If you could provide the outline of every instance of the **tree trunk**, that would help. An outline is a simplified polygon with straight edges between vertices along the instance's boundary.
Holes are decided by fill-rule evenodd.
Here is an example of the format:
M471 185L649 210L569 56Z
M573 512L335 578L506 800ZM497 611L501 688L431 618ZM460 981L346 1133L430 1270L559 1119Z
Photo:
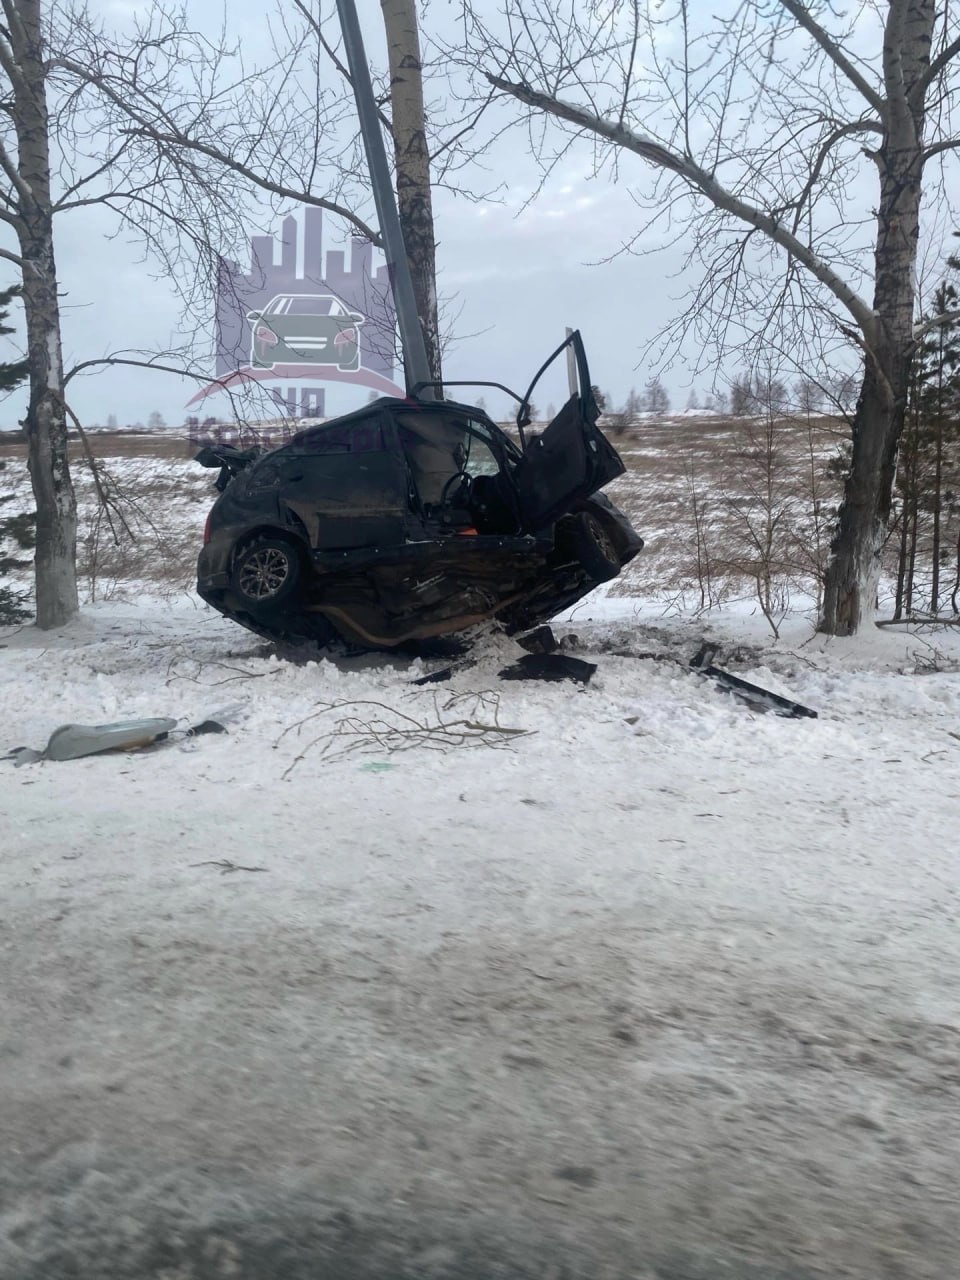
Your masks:
M395 157L398 210L414 287L418 313L424 333L428 361L434 377L439 381L441 372L430 162L425 133L421 59L415 0L380 0L388 47L392 122Z
M37 512L35 564L36 580L36 623L42 629L60 626L77 612L76 547L77 526L76 503L67 457L67 427L62 384L63 376L58 298L50 216L35 219L40 225L20 242L25 266L23 296L27 327L30 397L26 420L29 470Z
M916 581L916 563L918 544L919 514L919 500L916 476L915 476L910 517L909 541L907 567L906 604L905 604L907 616L912 617L914 610L914 596Z
M852 635L875 608L880 569L880 556L891 506L897 445L904 421L906 377L900 378L900 395L895 394L891 378L878 373L868 356L863 385L855 414L853 429L853 450L826 577L822 630L830 634ZM893 360L886 367L893 373Z
M904 498L900 521L900 530L897 575L893 615L893 621L901 620L903 612L907 559L908 533L907 506L906 496Z
M914 352L913 318L923 159L924 94L914 91L928 67L935 14L935 0L890 0L884 43L884 67L886 94L886 130L875 156L880 178L875 254L874 333L866 333L867 349L862 387L854 417L852 457L827 574L821 630L831 634L853 635L875 608L880 562L891 506L897 451L904 423L911 360Z
M939 610L940 588L940 564L942 533L942 493L944 438L944 332L942 327L938 335L938 353L935 440L935 465L933 503L932 566L930 607L931 615L936 616Z
M76 551L76 501L68 465L60 323L50 192L49 126L39 0L18 0L10 37L15 62L13 116L18 141L18 208L17 229L23 266L23 298L27 330L30 397L26 420L29 471L37 510L35 565L37 626L44 629L60 626L77 612Z

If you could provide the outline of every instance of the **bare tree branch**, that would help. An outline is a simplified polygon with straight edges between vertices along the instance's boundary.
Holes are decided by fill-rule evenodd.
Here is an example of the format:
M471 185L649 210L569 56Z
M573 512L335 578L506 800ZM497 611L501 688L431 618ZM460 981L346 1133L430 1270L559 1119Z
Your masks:
M928 160L939 154L960 149L960 138L949 138L933 144L924 149L922 156L924 163Z
M914 326L914 335L917 341L931 331L960 322L960 310L952 309L926 319Z
M877 337L877 318L871 307L835 270L774 217L725 189L713 176L692 160L630 129L600 118L576 106L540 93L526 85L512 83L488 73L490 83L524 103L607 139L614 144L638 155L657 167L675 173L691 187L700 192L716 207L730 213L743 222L762 231L799 261L828 288L853 317L869 341Z
M960 52L960 35L945 46L938 56L931 61L928 71L919 81L917 87L917 92L922 95Z
M886 116L887 104L883 96L874 88L856 68L837 43L813 17L802 0L780 0L781 4L810 35L844 75L858 90L882 119Z
M228 379L211 378L208 372L198 372L182 366L169 365L153 360L141 360L116 356L85 359L75 365L64 375L64 387L77 375L88 368L108 366L127 366L154 370L190 378L205 383L219 383L225 387Z
M810 172L809 177L795 203L796 212L792 231L797 232L805 205L820 178L827 159L836 144L844 138L865 132L883 133L883 126L878 121L868 120L858 120L839 126L830 133L821 146Z
M336 202L273 180L225 151L199 139L194 138L174 127L168 117L167 128L159 128L100 75L67 58L57 58L53 64L94 86L132 121L131 127L125 132L133 136L150 139L161 146L198 153L241 176L255 186L276 196L314 206L341 217L375 245L381 247L381 238L373 228L351 210Z

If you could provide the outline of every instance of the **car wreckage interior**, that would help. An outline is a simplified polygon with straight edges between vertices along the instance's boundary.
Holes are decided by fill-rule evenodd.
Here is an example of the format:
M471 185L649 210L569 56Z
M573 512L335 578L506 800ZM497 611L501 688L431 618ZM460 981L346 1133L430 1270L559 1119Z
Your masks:
M534 628L618 572L644 545L623 514L597 491L625 471L620 457L596 424L599 415L579 334L574 332L546 361L523 398L506 389L519 402L517 443L479 408L448 400L383 398L353 413L301 431L289 443L268 452L210 444L196 456L201 465L219 468L219 496L210 514L198 565L198 593L222 613L260 634L282 641L344 642L365 647L388 647L462 631L495 617L510 633ZM528 433L530 397L543 371L569 347L575 352L577 388L542 433Z

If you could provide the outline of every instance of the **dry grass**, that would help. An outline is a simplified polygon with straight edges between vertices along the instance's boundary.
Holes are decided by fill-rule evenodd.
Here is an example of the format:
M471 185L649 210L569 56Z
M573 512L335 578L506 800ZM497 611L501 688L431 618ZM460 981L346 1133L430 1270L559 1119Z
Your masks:
M616 441L629 471L606 491L629 516L646 540L645 550L613 588L616 594L635 594L672 600L684 608L715 608L735 598L754 598L774 615L782 615L797 595L816 601L829 547L830 531L840 493L840 482L829 474L830 464L840 457L847 435L843 424L832 418L782 419L770 424L759 418L678 418L636 428Z
M626 512L647 543L645 549L613 587L615 594L640 595L689 609L720 607L734 599L748 598L766 613L772 628L793 604L817 605L840 488L837 465L849 437L847 427L836 418L782 419L772 424L756 419L681 417L639 425L615 440L629 470L605 492ZM134 595L144 582L161 591L192 591L204 517L213 500L212 473L191 463L196 444L171 434L101 433L89 437L113 509L102 510L90 470L78 444L73 448L80 520L79 566L89 599ZM0 485L16 493L16 506L29 511L31 504L22 443L0 444ZM891 538L886 564L891 576L895 570L896 546ZM956 543L957 529L945 532L945 545Z

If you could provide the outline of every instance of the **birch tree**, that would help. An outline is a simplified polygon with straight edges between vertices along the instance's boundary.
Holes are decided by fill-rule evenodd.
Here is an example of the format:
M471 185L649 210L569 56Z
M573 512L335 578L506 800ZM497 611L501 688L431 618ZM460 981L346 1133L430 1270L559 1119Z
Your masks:
M75 374L105 365L127 364L197 376L189 335L178 352L142 353L83 359L71 370L64 371L54 225L73 210L97 204L146 247L158 273L172 280L180 292L188 329L203 347L210 342L206 327L219 259L245 246L256 212L288 210L292 202L321 208L353 233L379 246L380 235L365 213L370 201L364 168L356 156L354 106L319 37L319 25L283 27L258 65L244 65L225 42L208 39L188 26L183 10L156 3L117 32L83 5L69 0L0 0L0 91L5 109L0 120L0 231L7 229L0 255L19 276L26 321L30 395L25 424L36 512L36 620L41 629L61 625L77 610L76 556L77 516L67 450L67 385ZM425 141L415 9L411 0L384 0L384 18L392 33L391 62L401 125L396 134L398 164L412 179L402 184L402 206L416 232L414 239L425 321L439 375L429 158Z
M681 232L701 281L676 333L694 333L723 347L733 334L790 351L821 354L838 340L857 345L862 361L861 387L852 424L852 454L828 569L821 626L828 633L853 634L873 612L913 357L922 335L939 321L915 322L923 191L947 202L941 166L952 162L960 140L953 121L960 20L944 0L885 0L854 5L848 17L816 0L761 0L752 4L720 3L709 18L685 1L616 0L601 6L538 0L504 0L499 18L485 18L477 6L462 5L470 62L476 62L490 85L522 106L524 121L553 120L567 136L532 131L542 164L550 168L575 137L593 141L597 164L646 184L647 226L667 217Z
M0 63L6 82L3 121L0 131L0 163L6 181L0 191L0 218L14 231L17 249L0 248L0 255L19 270L26 321L29 401L25 423L30 476L37 507L35 555L37 588L37 622L40 627L57 626L77 610L76 560L76 502L67 459L67 426L62 387L64 378L53 227L47 71L39 0L3 0L4 25L0 29Z

